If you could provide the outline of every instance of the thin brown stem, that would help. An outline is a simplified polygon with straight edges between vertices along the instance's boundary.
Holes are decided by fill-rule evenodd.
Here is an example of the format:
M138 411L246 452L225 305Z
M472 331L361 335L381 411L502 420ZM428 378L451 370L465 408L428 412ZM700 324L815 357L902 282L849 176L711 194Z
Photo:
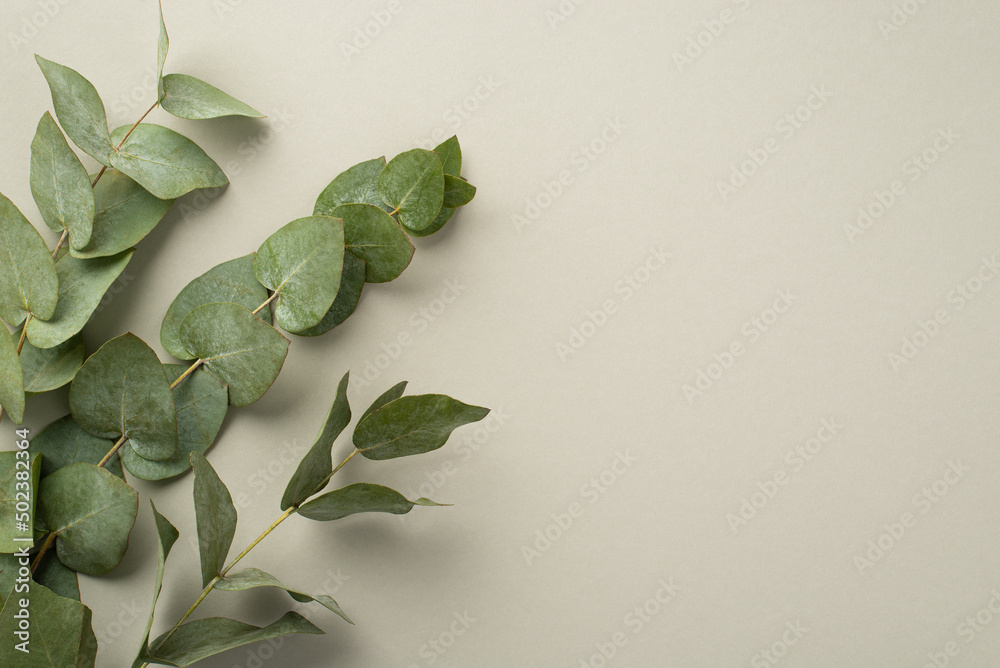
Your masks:
M157 101L131 126L122 139L113 149L117 152L140 123L159 105L159 101ZM91 184L94 189L108 168L105 164L101 169Z
M54 532L50 532L45 539L31 566L32 574L37 569L44 555L54 542L56 535Z
M97 184L108 168L105 164L101 169L97 175L94 179L92 183L92 189L96 187Z
M32 317L31 313L28 313L25 320L16 348L17 355L21 354L26 338L26 334L27 326L30 321Z

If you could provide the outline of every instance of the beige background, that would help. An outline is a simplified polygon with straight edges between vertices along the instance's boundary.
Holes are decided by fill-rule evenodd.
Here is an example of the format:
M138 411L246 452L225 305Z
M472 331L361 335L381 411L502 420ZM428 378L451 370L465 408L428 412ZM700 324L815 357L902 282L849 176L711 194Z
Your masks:
M1000 535L997 389L1000 280L993 280L998 247L998 4L964 1L713 2L276 2L172 0L164 4L173 45L166 69L204 78L270 114L270 120L179 121L158 110L151 119L190 134L228 171L233 185L215 201L186 197L139 248L126 276L86 332L91 345L130 330L158 349L159 320L179 289L210 266L253 250L280 225L309 212L320 189L345 167L458 132L478 197L438 237L417 241L417 258L398 282L368 288L355 318L320 340L295 340L279 381L254 408L233 410L210 458L241 503L236 546L243 546L274 518L292 460L308 446L347 368L357 414L387 386L408 378L413 392L442 392L495 409L491 421L461 430L441 452L387 463L351 462L342 481L370 480L456 504L405 517L355 517L334 525L289 521L247 561L311 591L333 594L359 624L349 627L324 610L296 606L329 634L237 650L205 666L798 666L993 666L1000 660ZM1 189L38 223L27 184L28 148L38 117L52 105L32 52L75 67L98 86L115 124L132 123L153 99L156 27L153 2L3 2ZM81 583L101 640L101 665L126 665L142 633L156 563L151 517L144 502L126 561L111 577ZM183 532L170 560L156 630L175 620L199 592L189 476L164 484L136 484ZM288 607L287 596L267 593L212 595L202 611L266 624ZM65 393L28 402L35 431L64 412ZM379 357L402 335L411 337L395 358ZM860 207L874 217L856 230Z

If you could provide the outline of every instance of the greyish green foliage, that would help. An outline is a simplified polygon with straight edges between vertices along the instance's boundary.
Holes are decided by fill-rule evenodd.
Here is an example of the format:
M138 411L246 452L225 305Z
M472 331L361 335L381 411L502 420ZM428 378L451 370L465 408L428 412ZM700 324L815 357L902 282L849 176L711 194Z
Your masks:
M74 70L36 55L36 59L49 85L56 114L64 130L77 146L105 166L110 166L109 158L113 148L107 122L105 107L95 87L85 78Z
M328 595L322 594L313 596L283 584L270 574L255 568L250 568L227 575L216 584L216 588L223 591L241 591L261 587L271 587L285 590L296 602L316 602L339 616L349 623L354 623L344 612L336 601Z
M52 348L37 348L26 340L21 352L20 361L23 373L25 393L44 393L58 388L70 383L84 363L85 353L82 335L78 334ZM11 336L16 340L19 336L19 332L14 332Z
M25 545L16 538L23 538L25 534L30 534L34 529L35 494L31 493L36 488L40 475L40 459L32 453L26 461L15 451L2 451L0 455L0 514L6 521L0 524L0 553L13 553ZM31 498L27 500L31 506L27 513L27 531L18 530L14 519L19 519L17 511L17 502L25 500L25 495ZM18 497L20 491L22 496Z
M399 212L399 223L408 230L419 231L431 224L442 208L444 192L444 178L443 165L440 155L424 149L413 149L397 156L388 164L379 177L378 190L383 201Z
M199 453L192 453L190 457L194 472L194 497L203 587L221 574L235 533L237 522L237 512L233 504L230 493L206 459Z
M32 438L30 444L30 451L41 454L41 475L46 476L72 464L82 462L98 464L112 446L112 441L94 436L86 431L77 424L71 415L67 415L52 423ZM121 465L115 458L107 463L107 470L124 480Z
M155 607L161 591L166 560L174 544L179 536L178 530L164 517L159 513L151 499L150 503L154 517L154 521L157 531L158 543L157 568L150 611L139 653L133 665L137 668L149 651L148 641L153 622Z
M364 261L366 265L365 281L375 283L388 282L398 277L409 264L414 254L414 247L398 223L384 210L372 205L361 203L341 205L334 210L333 215L343 219L345 243L348 251Z
M10 326L15 327L21 324L29 313L43 320L51 318L55 311L58 298L58 281L55 265L50 252L38 232L9 199L0 194L0 318Z
M369 483L356 483L320 496L308 502L299 508L299 514L309 519L324 521L337 520L354 514L368 512L378 512L396 514L407 514L415 505L432 506L442 505L424 498L412 502L393 489Z
M16 650L18 619L14 616L19 610L18 597L12 596L7 599L0 614L0 636L5 639L0 645L0 665L21 668L93 668L96 662L97 642L92 626L92 612L88 607L79 602L57 594L36 582L30 588L30 652L26 653Z
M163 109L180 118L196 120L217 118L227 116L244 116L254 118L264 118L263 114L215 87L192 76L181 74L169 74L161 79L165 91L160 103Z
M401 397L388 402L362 419L354 433L354 444L364 457L375 460L382 460L424 453L441 447L455 428L484 418L490 411L485 408L468 405L444 395L429 394Z
M4 334L6 327L0 333L0 405L10 416L15 423L19 424L23 422L25 406L25 395L23 371L13 338Z
M56 232L67 230L71 247L81 249L89 243L95 214L95 201L90 179L85 168L67 143L63 134L47 111L42 117L31 145L30 187L33 197L45 223Z

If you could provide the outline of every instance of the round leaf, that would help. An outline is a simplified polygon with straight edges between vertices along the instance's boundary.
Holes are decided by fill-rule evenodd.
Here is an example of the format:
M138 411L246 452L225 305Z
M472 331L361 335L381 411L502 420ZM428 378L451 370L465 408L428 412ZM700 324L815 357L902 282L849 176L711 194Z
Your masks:
M162 108L173 115L181 118L197 120L231 116L243 116L255 118L264 118L263 114L217 88L194 77L182 74L170 74L163 77L161 81L164 91L161 102Z
M40 121L31 145L30 184L32 195L46 224L57 232L68 230L70 246L81 249L89 242L95 213L95 201L90 179L85 168L71 148L50 114L46 112Z
M457 209L447 208L442 208L437 217L429 226L419 231L410 230L409 232L412 236L421 237L429 236L439 231L444 225L448 223L455 213Z
M20 605L6 605L0 615L0 634L5 640L0 645L0 666L23 668L52 668L56 667L93 668L96 662L97 642L92 626L92 613L90 609L78 601L58 595L46 587L36 583L30 590L30 652L26 653L16 649L17 639L15 632L21 629L21 621L14 616L20 609Z
M348 204L338 207L333 214L343 219L345 242L348 251L364 261L366 265L365 281L373 283L389 282L399 276L412 259L414 248L406 234L395 220L383 210L368 204Z
M0 406L16 424L23 424L25 401L24 380L21 361L16 350L16 344L3 325L0 325Z
M39 233L8 198L0 194L0 318L12 327L20 326L28 312L45 321L53 316L58 299L58 282L55 265L48 248Z
M444 445L453 430L463 425L481 420L489 413L489 409L465 404L445 395L428 394L401 397L387 403L360 421L353 435L354 445L367 459L380 460L425 453L439 448Z
M432 223L442 208L444 192L444 175L442 162L440 156L434 152L424 149L413 149L397 156L391 160L379 176L378 189L383 201L399 211L399 222L408 230L421 230Z
M342 204L359 203L365 203L380 207L387 211L391 210L382 200L378 192L378 178L387 163L384 156L357 164L339 175L325 188L318 198L314 208L314 215L331 215L336 208Z
M98 464L114 445L113 441L94 436L83 429L77 424L71 415L67 415L52 423L31 439L29 450L41 455L41 475L45 477L69 465L81 462ZM107 471L124 480L120 462L117 458L112 458L106 465Z
M85 350L82 336L77 334L58 346L44 349L33 346L29 341L25 341L20 357L24 378L24 390L29 393L42 393L56 389L72 381L84 362ZM16 331L12 336L20 336Z
M365 281L366 270L364 261L349 253L344 253L344 264L337 296L330 308L318 324L308 329L292 332L298 336L319 336L329 331L343 322L354 312L359 302Z

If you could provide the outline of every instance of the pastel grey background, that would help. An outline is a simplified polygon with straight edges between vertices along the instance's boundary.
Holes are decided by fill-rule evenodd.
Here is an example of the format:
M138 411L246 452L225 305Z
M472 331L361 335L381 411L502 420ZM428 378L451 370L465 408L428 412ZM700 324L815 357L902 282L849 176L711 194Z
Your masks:
M245 561L312 592L332 594L358 623L352 628L319 607L295 606L328 633L231 651L204 666L694 666L988 666L1000 658L1000 542L996 403L1000 295L997 167L1000 4L971 1L707 2L294 2L168 0L164 7L172 44L166 70L199 76L263 110L270 119L185 122L157 110L150 119L192 135L229 173L233 185L214 201L188 195L141 245L125 276L86 332L90 346L130 330L157 349L161 315L185 283L220 262L250 252L282 224L310 212L315 197L336 174L359 161L459 134L477 198L434 238L419 240L413 265L394 284L369 286L353 319L320 340L294 339L282 375L259 404L232 411L210 459L240 502L236 548L245 545L276 517L283 485L326 414L340 376L350 368L355 413L398 380L411 380L411 392L442 392L495 409L490 420L461 430L438 453L390 462L351 462L341 481L374 481L456 505L397 517L364 515L333 524L286 522ZM32 53L72 66L97 85L113 124L133 123L155 97L155 2L27 1L2 3L0 189L41 227L27 184L29 145L38 119L52 104ZM155 570L155 541L145 499L126 560L110 577L81 582L101 642L100 665L126 665L141 637ZM199 593L190 475L166 484L136 484L183 532L170 560L154 633L171 624ZM287 596L214 593L199 612L267 624L289 607ZM65 411L65 392L28 402L29 425L36 431Z

